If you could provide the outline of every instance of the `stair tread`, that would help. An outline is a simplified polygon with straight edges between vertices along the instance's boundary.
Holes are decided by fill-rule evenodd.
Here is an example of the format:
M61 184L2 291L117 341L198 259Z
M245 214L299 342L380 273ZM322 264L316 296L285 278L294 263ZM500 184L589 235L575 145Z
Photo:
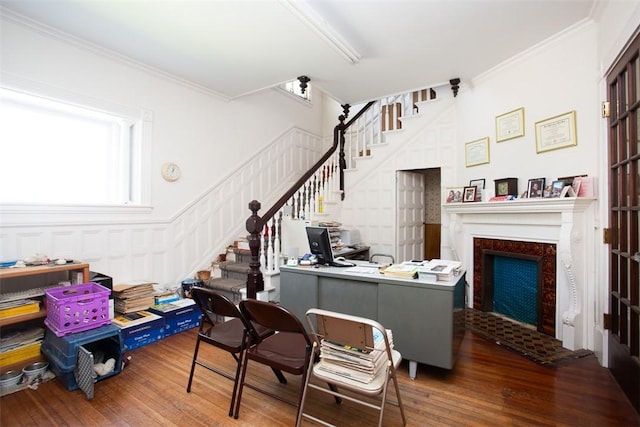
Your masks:
M242 288L246 287L246 282L241 280L236 279L222 278L211 279L208 283L208 287L215 289L221 289L229 291L237 291Z
M219 266L221 270L225 270L243 273L247 273L250 267L249 263L238 262L230 261L226 261L221 263L220 262Z

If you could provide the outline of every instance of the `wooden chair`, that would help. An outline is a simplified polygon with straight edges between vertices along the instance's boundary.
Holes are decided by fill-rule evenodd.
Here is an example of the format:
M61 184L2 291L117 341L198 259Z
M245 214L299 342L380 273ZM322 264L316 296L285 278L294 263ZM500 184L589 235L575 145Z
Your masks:
M204 315L200 324L187 387L186 391L190 393L195 366L199 365L222 376L234 381L234 385L229 410L229 416L232 416L235 402L239 376L246 347L252 334L256 334L259 338L271 335L273 331L257 325L253 326L245 318L233 302L223 295L218 293L213 290L201 287L193 287L192 292L192 297ZM230 353L236 362L236 369L233 375L198 359L198 354L201 342L212 345ZM225 321L225 317L230 320Z
M269 366L279 378L282 384L286 384L286 379L282 372L302 376L303 381L309 365L312 353L312 341L300 320L291 312L282 306L268 302L251 299L240 301L240 310L247 320L256 325L277 331L276 333L267 337L253 337L253 341L246 351L239 383L235 413L234 417L238 419L244 385L284 402L300 407L304 386L304 382L300 386L297 402L292 402L266 390L261 389L245 381L249 361Z
M326 426L332 425L303 411L309 388L333 395L338 404L344 399L378 410L379 414L378 426L381 426L386 402L388 385L390 378L394 385L403 425L407 425L395 371L402 360L401 354L392 348L388 334L384 327L375 320L318 309L309 309L305 317L311 334L314 338L314 354L323 347L315 359L319 361L309 367L296 423L297 427L301 425L303 417ZM329 390L314 383L313 378L330 385ZM380 403L371 403L371 397L380 397ZM367 401L357 398L357 394L370 397ZM350 395L342 393L340 389L350 390Z

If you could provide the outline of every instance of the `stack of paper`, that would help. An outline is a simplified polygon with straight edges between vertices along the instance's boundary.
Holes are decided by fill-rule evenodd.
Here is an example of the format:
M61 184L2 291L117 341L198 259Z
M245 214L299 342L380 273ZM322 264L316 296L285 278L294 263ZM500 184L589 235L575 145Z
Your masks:
M364 383L371 383L381 369L383 369L387 361L387 355L384 349L384 340L380 331L374 330L374 349L361 349L323 340L321 342L320 362L318 363L317 368L329 373ZM391 330L387 330L387 336L391 346L393 341Z
M386 275L389 275L413 279L417 276L418 272L418 265L412 264L407 264L403 263L401 264L393 264L385 268L380 270L380 272Z
M421 279L433 279L441 281L452 281L456 275L458 275L461 269L461 262L451 260L434 259L423 263L418 269L418 274Z
M119 313L125 314L147 309L151 306L155 304L153 284L152 282L137 282L133 283L113 285L114 307L115 311Z

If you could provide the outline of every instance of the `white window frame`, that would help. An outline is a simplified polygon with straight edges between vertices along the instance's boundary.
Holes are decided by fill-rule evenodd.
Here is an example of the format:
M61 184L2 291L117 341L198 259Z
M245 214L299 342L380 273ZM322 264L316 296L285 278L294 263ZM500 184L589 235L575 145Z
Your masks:
M67 90L41 83L26 80L1 74L2 88L30 95L64 103L120 117L129 125L127 131L132 132L133 146L131 152L131 170L122 172L130 175L128 180L122 184L136 188L136 197L127 203L93 205L77 203L54 204L40 203L1 203L0 212L5 220L10 219L15 213L17 219L21 214L29 213L45 215L50 214L58 215L62 213L102 213L107 215L115 213L151 213L151 135L153 120L153 115L151 111L139 108L125 106L79 94Z

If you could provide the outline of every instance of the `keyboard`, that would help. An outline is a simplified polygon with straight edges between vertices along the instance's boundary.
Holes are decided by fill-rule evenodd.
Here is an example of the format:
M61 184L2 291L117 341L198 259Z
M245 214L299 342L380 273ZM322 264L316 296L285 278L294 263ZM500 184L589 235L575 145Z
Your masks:
M337 260L333 260L330 264L331 266L336 267L351 267L355 266L355 264L350 262Z
M2 303L24 299L28 299L43 296L45 288L33 288L12 292L0 293L0 303Z

